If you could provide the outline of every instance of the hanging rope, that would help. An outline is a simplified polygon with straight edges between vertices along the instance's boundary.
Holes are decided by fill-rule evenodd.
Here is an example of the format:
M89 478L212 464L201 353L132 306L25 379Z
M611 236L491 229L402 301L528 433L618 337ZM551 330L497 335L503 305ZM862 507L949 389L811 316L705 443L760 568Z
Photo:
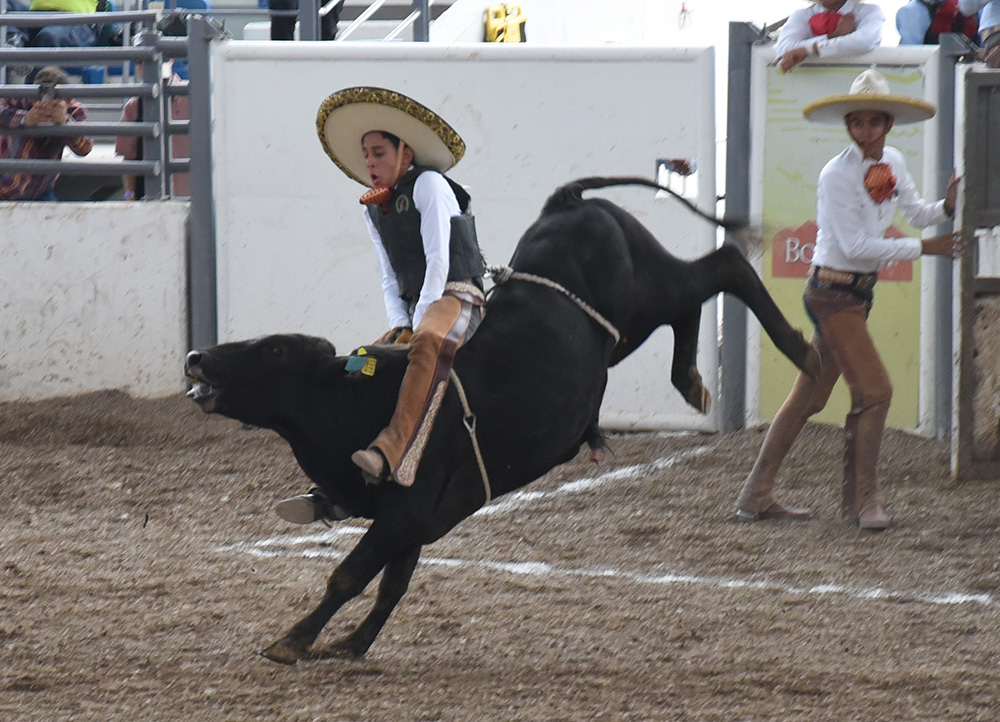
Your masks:
M451 379L458 393L464 412L463 422L470 435L482 478L486 497L484 505L489 504L492 498L491 488L479 445L476 432L476 418L471 409L463 387L455 370L451 368L450 375Z
M558 291L570 299L610 334L617 345L620 338L618 330L601 314L573 293L558 283L541 276L515 271L508 266L490 266L486 271L493 279L495 284L494 289L510 280L519 280L538 284ZM471 409L462 384L455 370L451 368L450 377L458 393L464 412L463 423L469 433L479 468L486 496L485 505L492 500L491 487L476 434L476 418Z

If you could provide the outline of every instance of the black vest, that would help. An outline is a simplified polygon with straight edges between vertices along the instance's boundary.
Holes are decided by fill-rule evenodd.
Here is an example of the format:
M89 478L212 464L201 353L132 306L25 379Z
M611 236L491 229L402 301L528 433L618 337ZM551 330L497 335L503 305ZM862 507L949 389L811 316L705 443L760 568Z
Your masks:
M400 288L400 297L412 305L418 299L426 272L426 263L420 230L421 217L413 202L413 190L417 177L429 168L415 167L404 175L396 185L389 202L388 212L383 212L378 205L367 205L368 212L378 232ZM470 196L461 186L444 176L455 194L462 214L451 218L451 227L448 281L472 281L481 288L485 265L477 240L473 217L469 211Z

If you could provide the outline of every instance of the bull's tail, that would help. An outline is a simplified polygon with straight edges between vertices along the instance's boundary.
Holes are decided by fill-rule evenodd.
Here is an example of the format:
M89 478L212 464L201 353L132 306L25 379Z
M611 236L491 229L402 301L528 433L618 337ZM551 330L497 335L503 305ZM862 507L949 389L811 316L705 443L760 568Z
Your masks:
M633 176L615 176L611 177L590 177L578 179L556 189L547 200L542 213L561 209L581 202L583 191L627 185L640 185L660 190L667 193L684 205L695 214L716 225L736 234L742 234L748 230L747 224L720 219L714 215L700 209L687 199L673 190L643 177Z

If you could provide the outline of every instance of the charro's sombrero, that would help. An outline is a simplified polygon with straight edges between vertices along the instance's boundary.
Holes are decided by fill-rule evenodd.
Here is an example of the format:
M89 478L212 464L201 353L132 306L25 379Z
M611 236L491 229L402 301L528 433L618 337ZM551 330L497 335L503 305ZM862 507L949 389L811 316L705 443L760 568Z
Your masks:
M803 114L807 120L827 124L842 124L846 115L851 112L860 110L883 111L893 116L895 124L905 124L923 121L935 116L935 109L933 105L922 100L890 93L888 82L882 74L870 68L861 73L854 81L848 94L836 94L812 101L803 108Z
M455 165L465 153L465 143L454 129L431 109L400 93L377 87L353 87L337 91L324 100L319 109L317 119L317 130L322 146L333 162L351 178L367 186L371 184L362 150L362 139L366 133L377 130L387 132L397 136L414 150L415 164L432 168L443 173Z

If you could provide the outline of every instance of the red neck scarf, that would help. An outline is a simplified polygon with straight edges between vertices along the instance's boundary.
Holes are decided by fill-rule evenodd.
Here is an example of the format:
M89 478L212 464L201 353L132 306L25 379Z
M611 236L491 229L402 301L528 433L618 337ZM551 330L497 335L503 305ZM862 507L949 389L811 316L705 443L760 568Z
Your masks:
M865 187L872 199L878 204L880 204L892 197L897 180L891 169L887 163L876 163L870 167L866 174L864 182Z
M836 29L842 14L835 12L822 12L813 15L808 21L814 36L825 36Z

